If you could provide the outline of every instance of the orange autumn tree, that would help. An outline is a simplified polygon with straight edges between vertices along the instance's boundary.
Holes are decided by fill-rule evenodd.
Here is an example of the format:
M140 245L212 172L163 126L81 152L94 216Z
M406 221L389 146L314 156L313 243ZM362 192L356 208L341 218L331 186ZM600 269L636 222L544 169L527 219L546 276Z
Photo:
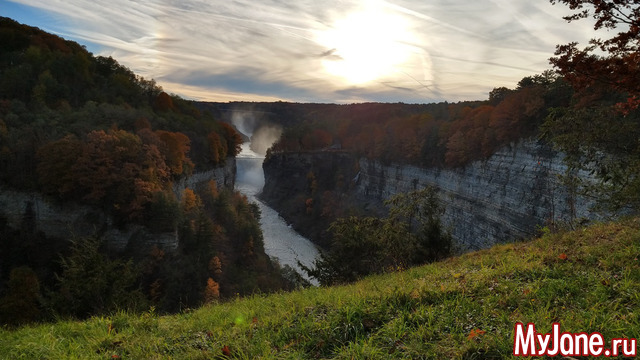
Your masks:
M43 146L38 153L38 169L39 181L45 193L57 195L64 200L77 200L100 206L125 218L138 218L144 208L152 199L154 193L161 191L168 182L170 172L159 150L153 145L144 144L137 135L121 130L112 130L107 132L101 130L89 132L84 141L79 141L70 136Z
M204 301L205 303L209 303L213 302L218 299L219 299L220 295L220 285L215 281L211 278L208 278L206 287L204 293Z
M171 172L174 177L178 177L181 175L189 175L192 171L194 167L194 164L187 155L190 149L190 138L179 132L172 132L161 130L157 130L156 133L163 145L160 149L165 158L165 161Z
M216 165L224 162L228 151L226 143L223 138L221 138L219 134L215 132L211 132L207 137L208 144L209 148L209 154L212 164Z

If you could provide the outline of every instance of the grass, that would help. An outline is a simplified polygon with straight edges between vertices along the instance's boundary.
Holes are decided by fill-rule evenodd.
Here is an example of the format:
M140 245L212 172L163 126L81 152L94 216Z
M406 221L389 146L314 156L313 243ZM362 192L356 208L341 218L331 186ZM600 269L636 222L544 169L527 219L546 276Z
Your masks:
M613 338L640 338L640 219L632 219L619 222L597 225L562 234L548 234L534 241L502 245L401 272L371 277L351 285L327 288L312 288L296 292L244 298L172 316L158 316L151 311L144 314L121 313L80 322L61 322L0 331L0 357L8 359L261 359L331 358L336 359L444 359L495 359L512 357L514 324L534 322L539 332L551 332L552 322L560 322L563 332L601 332L607 342Z

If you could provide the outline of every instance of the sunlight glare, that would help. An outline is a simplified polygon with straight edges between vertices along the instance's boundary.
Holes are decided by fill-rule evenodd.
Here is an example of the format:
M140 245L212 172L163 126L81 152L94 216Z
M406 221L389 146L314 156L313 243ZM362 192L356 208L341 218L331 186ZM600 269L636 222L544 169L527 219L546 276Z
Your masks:
M318 35L318 43L329 49L323 62L323 66L329 74L344 78L349 84L360 84L372 81L393 74L398 66L407 61L412 52L411 43L411 34L407 26L407 21L400 16L386 11L381 5L364 9L350 14L344 18L336 21L332 27Z

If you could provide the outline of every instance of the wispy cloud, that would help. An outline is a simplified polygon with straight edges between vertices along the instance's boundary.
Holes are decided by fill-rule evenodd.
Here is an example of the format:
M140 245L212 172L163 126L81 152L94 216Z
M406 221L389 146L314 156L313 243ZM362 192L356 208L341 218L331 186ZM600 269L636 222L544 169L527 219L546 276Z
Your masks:
M535 74L549 68L548 60L557 44L576 40L584 42L591 35L587 24L566 24L561 17L568 11L545 1L515 0L436 0L427 2L420 0L343 0L316 1L252 0L218 1L196 0L94 0L10 0L48 13L57 19L55 30L37 22L29 24L97 45L100 55L112 56L135 72L154 79L168 91L191 97L216 101L280 99L298 101L391 101L422 102L486 98L493 87L512 86L524 76ZM319 40L329 31L337 31L338 24L352 15L373 8L402 20L403 33L393 38L394 48L407 52L400 62L390 62L392 68L378 74L372 80L361 83L350 81L349 74L338 76L327 69L327 65L350 61L343 55L345 50ZM387 56L384 43L372 50L373 56ZM397 25L380 17L380 28Z

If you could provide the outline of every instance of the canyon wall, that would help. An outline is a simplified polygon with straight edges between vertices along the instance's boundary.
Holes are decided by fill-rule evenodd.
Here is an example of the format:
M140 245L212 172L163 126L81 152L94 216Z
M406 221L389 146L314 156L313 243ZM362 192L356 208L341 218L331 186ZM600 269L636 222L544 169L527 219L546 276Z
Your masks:
M116 251L124 250L133 241L144 246L157 246L162 249L169 250L175 250L178 246L178 237L177 232L160 233L152 233L142 225L130 224L123 228L114 227L111 217L99 209L89 206L70 202L60 203L52 201L42 194L33 192L22 192L0 187L0 216L6 220L8 227L19 228L26 217L30 217L30 223L35 223L36 231L40 231L49 237L67 239L76 236L90 236L98 234L103 238L110 248ZM204 172L195 173L190 177L175 183L173 190L179 197L185 187L194 188L199 183L215 180L219 187L234 188L236 163L235 158L228 158L225 166Z
M360 160L361 172L357 186L358 192L367 197L384 199L394 194L409 191L429 185L435 185L439 190L440 197L446 206L443 222L450 228L457 245L463 250L485 248L499 242L509 241L535 236L540 227L552 223L565 222L575 218L593 219L598 217L589 210L595 204L590 200L570 193L558 178L567 171L561 155L551 150L549 146L533 140L525 140L505 147L486 160L474 162L460 169L428 169L397 164L385 166L373 161ZM581 173L583 177L589 174Z
M356 193L357 197L370 206L395 194L434 185L439 189L440 198L447 207L442 221L451 231L457 247L463 251L488 247L496 243L532 237L538 232L539 227L576 218L593 219L597 216L590 211L592 202L584 198L572 195L557 177L567 171L560 154L554 152L549 146L530 139L505 147L486 160L474 162L462 168L454 169L423 168L398 164L384 164L366 159L355 160L357 165L344 165L348 168L359 168L351 191ZM305 185L300 179L316 161L330 162L330 158L338 155L308 155L273 154L274 159L265 164L265 191L270 204L286 217L286 211L282 211L276 198L282 199L292 196L293 190Z

